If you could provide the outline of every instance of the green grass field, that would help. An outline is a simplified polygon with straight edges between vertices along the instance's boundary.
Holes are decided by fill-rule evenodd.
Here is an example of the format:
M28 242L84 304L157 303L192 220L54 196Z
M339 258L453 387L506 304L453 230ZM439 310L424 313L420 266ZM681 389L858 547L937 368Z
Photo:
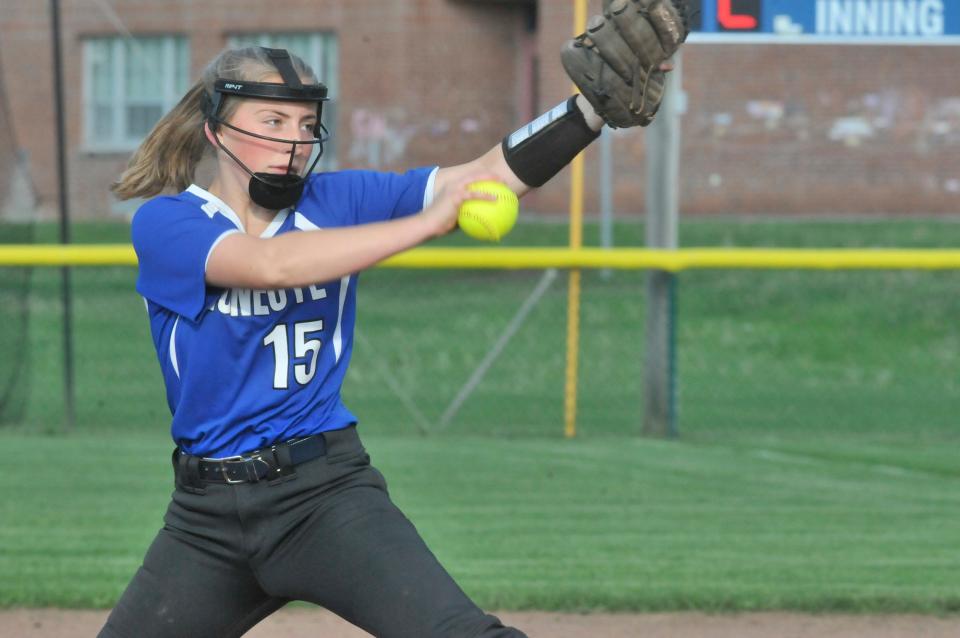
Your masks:
M560 275L447 428L437 427L439 417L536 285L542 272L412 272L377 269L363 275L360 297L359 339L344 396L360 417L367 446L390 482L392 493L464 588L488 608L659 610L663 609L960 612L960 467L957 463L960 341L960 272L696 271L679 277L678 349L680 441L640 438L644 273L584 274L578 438L562 439L566 276ZM171 487L166 406L142 302L133 292L133 269L74 269L78 427L64 435L58 270L34 270L31 285L28 355L18 390L23 406L0 430L6 488L0 506L0 605L110 606L126 583L159 525ZM917 219L904 221L828 222L701 221L681 225L681 245L915 247L960 246L960 223ZM522 225L506 245L563 245L566 228L542 223ZM126 241L124 225L77 225L76 241ZM619 245L642 245L642 225L623 224L616 229ZM53 239L50 227L40 227L38 237Z

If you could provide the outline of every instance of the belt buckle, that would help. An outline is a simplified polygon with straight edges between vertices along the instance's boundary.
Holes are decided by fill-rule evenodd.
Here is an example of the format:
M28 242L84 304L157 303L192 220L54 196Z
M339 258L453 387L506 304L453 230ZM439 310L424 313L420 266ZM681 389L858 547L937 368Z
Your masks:
M255 470L251 471L254 466L253 464L259 461L265 465L269 471L270 464L263 458L259 452L246 455L239 455L218 459L222 477L227 484L239 484L249 482L257 482L261 480ZM227 471L227 464L232 462L241 462L246 474L246 478L232 479Z
M258 482L262 479L258 475L255 468L255 463L258 462L262 463L266 468L266 475L269 476L271 465L266 459L264 459L261 452L256 452L249 455L244 459L251 462L245 466L250 482Z
M231 478L227 472L227 464L231 462L242 461L246 459L241 455L236 455L234 456L226 457L215 459L211 459L209 460L216 461L219 466L221 475L226 483L231 484L237 484L247 482L243 479L235 480Z

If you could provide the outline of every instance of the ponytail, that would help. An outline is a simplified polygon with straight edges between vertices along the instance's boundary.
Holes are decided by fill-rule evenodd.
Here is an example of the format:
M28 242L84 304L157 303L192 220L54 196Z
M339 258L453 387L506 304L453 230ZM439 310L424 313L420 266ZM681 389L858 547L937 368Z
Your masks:
M127 168L111 187L112 192L120 199L124 200L136 197L152 197L171 187L178 191L186 189L193 181L195 170L209 144L204 134L202 106L205 92L204 82L200 81L193 86L175 107L160 120L142 143L131 159Z

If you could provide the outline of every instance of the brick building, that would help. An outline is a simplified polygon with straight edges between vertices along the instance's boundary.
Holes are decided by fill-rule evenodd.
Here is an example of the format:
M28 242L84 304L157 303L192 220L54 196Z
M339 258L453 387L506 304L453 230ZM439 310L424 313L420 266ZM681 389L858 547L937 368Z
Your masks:
M74 217L110 216L130 211L111 199L108 189L146 129L179 98L209 59L230 42L254 42L292 47L314 64L336 100L329 112L334 138L327 167L368 167L391 170L426 164L448 164L468 160L487 150L511 130L569 95L570 87L558 60L558 49L573 27L570 0L75 0L61 0L67 110L69 185ZM851 46L689 43L684 52L683 81L688 97L682 128L681 209L683 213L947 213L960 212L960 84L953 75L960 61L960 48L951 46ZM43 213L52 216L56 208L55 138L48 3L37 0L4 0L0 15L0 76L17 146L27 160ZM643 214L644 136L640 130L614 132L615 208L622 216ZM567 210L567 172L523 202L529 212L562 213ZM587 151L586 211L597 210L597 148Z

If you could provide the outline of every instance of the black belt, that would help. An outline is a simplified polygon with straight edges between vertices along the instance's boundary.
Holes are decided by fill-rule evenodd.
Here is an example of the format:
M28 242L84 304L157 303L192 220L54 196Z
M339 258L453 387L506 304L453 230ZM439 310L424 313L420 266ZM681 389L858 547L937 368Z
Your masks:
M292 468L300 464L317 458L326 454L327 447L323 433L293 440L237 456L218 459L202 458L188 455L178 452L175 464L178 470L190 474L196 473L196 477L202 481L233 484L276 479L292 473Z

